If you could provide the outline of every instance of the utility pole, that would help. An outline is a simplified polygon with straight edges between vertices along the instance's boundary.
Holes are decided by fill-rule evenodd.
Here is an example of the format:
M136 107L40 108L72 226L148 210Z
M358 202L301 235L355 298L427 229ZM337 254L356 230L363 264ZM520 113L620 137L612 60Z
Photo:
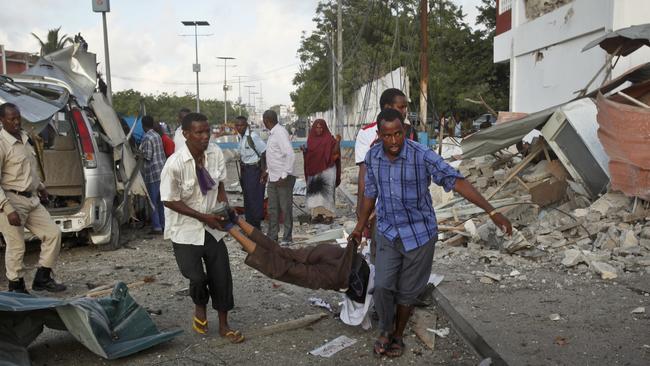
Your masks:
M195 64L193 64L193 70L196 74L196 112L200 114L200 107L199 84L199 79L200 65L198 62L198 34L197 32L198 26L209 26L209 23L206 21L182 21L181 23L185 26L194 26L195 50Z
M232 60L236 59L233 57L225 56L221 56L216 58L224 60L224 83L223 87L224 95L224 124L228 123L227 122L227 92L228 88L227 81L227 62L228 60ZM235 65L231 65L231 67L235 67Z
M263 108L263 95L262 86L262 82L260 82L260 91L259 93L260 97L259 98L260 102L259 106L261 111Z
M337 0L337 42L336 73L337 104L336 113L336 126L334 134L335 135L340 132L343 125L343 101L341 84L342 86L342 68L343 58L342 15L342 0Z
M332 124L332 131L335 136L337 132L336 127L337 129L336 117L337 119L336 86L336 56L334 50L334 36L332 33L331 38L329 43L332 61L331 62L331 87L332 103L332 107L333 117L331 122Z
M241 94L241 78L248 77L244 75L236 75L238 76L233 76L235 77L239 80L237 81L238 85L238 111L240 115L241 113L241 105L242 101Z
M420 29L421 33L420 46L420 98L419 102L420 106L420 130L426 132L427 116L428 83L429 71L427 54L428 55L428 0L420 0Z

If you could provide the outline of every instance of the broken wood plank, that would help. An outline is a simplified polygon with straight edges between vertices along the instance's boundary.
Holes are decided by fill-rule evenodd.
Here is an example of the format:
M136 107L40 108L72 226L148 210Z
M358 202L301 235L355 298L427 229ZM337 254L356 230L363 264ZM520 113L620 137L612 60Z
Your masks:
M460 234L457 234L452 237L440 243L447 246L451 246L458 247L463 245L467 241L466 237Z
M89 297L94 298L103 297L109 295L113 292L113 288L108 288L110 289L101 290L99 291L89 292L84 295L84 297ZM134 288L139 287L147 283L146 281L140 280L142 281L137 281L127 284L127 288L129 289L133 289Z
M328 314L324 313L317 313L304 316L299 318L253 330L244 334L247 340L249 339L262 337L272 335L278 333L299 329L310 325L324 318L328 317ZM217 346L229 344L231 343L227 338L220 337L211 342L211 344Z
M422 343L430 350L434 350L435 346L435 335L431 332L426 329L436 329L437 323L437 316L435 313L418 308L416 308L413 315L411 319L412 323L412 329L415 334Z
M510 182L513 178L527 166L542 150L541 145L543 142L537 144L533 151L525 158L514 168L512 170L503 182L492 192L485 197L488 201L491 198Z
M473 204L468 204L466 205L459 205L452 208L436 210L436 217L439 222L455 217L462 217L485 212L484 210ZM489 203L496 209L509 205L514 204L528 202L530 201L531 197L530 195L523 195L516 198L508 198L493 200Z

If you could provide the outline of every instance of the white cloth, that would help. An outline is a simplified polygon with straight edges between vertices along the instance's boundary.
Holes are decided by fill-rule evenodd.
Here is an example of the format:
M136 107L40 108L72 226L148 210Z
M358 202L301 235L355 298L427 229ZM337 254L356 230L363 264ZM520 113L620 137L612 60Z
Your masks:
M289 135L286 129L278 123L270 130L266 150L266 154L267 170L269 178L269 182L274 182L285 178L289 175L294 175L293 170L295 155L290 139Z
M185 142L187 141L182 133L182 126L180 126L175 130L174 134L173 141L175 145L175 152L179 151L181 148L186 146Z
M195 168L195 161L186 145L184 143L181 149L168 158L161 174L160 195L162 201L182 201L191 208L202 213L208 213L216 208L219 182L224 182L226 178L226 165L222 150L215 144L209 144L204 157L205 167L216 184L205 196L201 192ZM227 233L215 229L211 229L203 223L191 217L184 215L165 207L165 227L164 238L179 244L204 245L206 230L217 240L222 239Z
M374 141L377 139L377 122L372 123L364 127L358 132L355 143L355 164L359 164L364 162L366 155Z
M369 314L369 310L373 303L373 298L372 291L374 288L374 278L375 270L374 265L368 263L370 271L368 286L368 290L363 304L351 300L347 295L343 294L343 300L340 304L340 318L343 323L354 326L360 325L365 330L371 329L372 325Z

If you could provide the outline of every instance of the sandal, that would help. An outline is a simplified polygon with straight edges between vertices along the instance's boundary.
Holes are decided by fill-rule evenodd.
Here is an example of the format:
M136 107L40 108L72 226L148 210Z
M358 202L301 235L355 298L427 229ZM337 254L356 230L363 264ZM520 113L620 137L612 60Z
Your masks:
M387 333L381 333L379 337L383 337L387 339L387 341L383 342L379 339L376 340L373 347L373 354L380 357L386 354L386 352L389 348L391 344L390 337Z
M208 321L207 319L202 321L195 316L193 316L193 320L192 329L198 333L202 335L206 335L208 332Z
M385 353L388 357L398 357L402 356L404 352L405 344L402 338L400 337L401 338L394 337L392 340L388 349Z
M237 330L229 330L227 333L222 336L223 337L227 338L232 344L237 344L243 342L245 339L244 335L242 334Z

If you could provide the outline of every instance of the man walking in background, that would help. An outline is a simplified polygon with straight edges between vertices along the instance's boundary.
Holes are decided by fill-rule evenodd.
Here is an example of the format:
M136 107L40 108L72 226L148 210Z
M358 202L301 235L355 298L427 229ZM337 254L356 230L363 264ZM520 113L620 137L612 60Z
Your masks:
M28 140L27 134L21 130L21 113L14 104L6 103L0 105L0 120L4 128L0 131L0 230L6 242L5 257L6 272L9 292L27 293L23 276L25 271L24 260L25 249L24 230L26 228L41 240L41 251L38 264L39 265L32 284L32 290L39 291L59 292L66 290L65 286L56 282L52 277L52 270L59 254L61 243L61 232L39 200L47 200L48 194L39 176L34 150Z
M164 151L161 137L154 129L154 120L152 116L145 115L142 119L142 125L145 132L140 147L144 160L144 180L148 190L153 207L151 216L152 234L162 234L164 227L164 210L160 195L160 190L161 172L165 164L166 159Z
M179 110L177 117L177 122L178 126L174 133L173 140L175 152L179 150L185 145L185 138L183 134L182 125L182 121L187 114L191 113L190 109L184 107Z
M278 123L278 118L276 112L272 110L266 110L263 115L263 122L266 128L270 131L267 143L266 158L268 177L269 182L268 187L269 213L269 225L268 236L271 240L278 241L280 211L282 213L284 221L284 232L280 245L289 245L292 241L292 231L293 219L292 215L293 191L296 179L293 170L295 155L291 144L289 135L286 129Z
M261 229L261 222L264 217L264 197L267 177L265 157L266 145L259 135L251 130L246 117L242 116L236 117L235 128L240 136L239 148L240 160L240 184L243 192L245 213L246 220L257 229Z

